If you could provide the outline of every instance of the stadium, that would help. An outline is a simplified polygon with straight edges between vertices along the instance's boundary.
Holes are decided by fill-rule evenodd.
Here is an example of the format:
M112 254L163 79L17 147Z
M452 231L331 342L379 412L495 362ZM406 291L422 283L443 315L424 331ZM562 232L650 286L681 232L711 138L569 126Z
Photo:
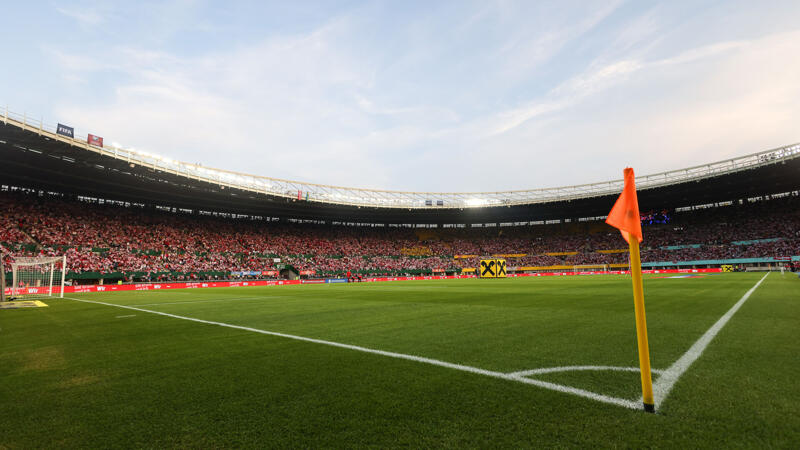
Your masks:
M797 448L800 438L797 404L800 332L800 2L565 0L433 1L105 1L67 0L49 3L7 2L0 17L6 41L0 85L0 450L45 448Z
M540 444L638 446L718 445L789 446L799 438L793 403L798 281L791 273L800 259L800 143L689 168L636 177L644 238L642 252L657 415L642 414L630 294L630 264L624 240L603 221L623 187L622 180L530 191L447 193L383 191L313 184L231 172L109 146L60 124L55 126L6 111L0 126L3 220L0 230L7 287L2 319L5 414L0 427L6 447L53 446L524 446ZM504 259L506 279L483 280L480 261Z

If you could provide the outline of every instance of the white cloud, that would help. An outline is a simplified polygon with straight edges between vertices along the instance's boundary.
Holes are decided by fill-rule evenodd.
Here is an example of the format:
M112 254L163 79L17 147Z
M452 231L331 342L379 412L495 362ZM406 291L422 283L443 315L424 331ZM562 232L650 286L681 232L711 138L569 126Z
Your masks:
M616 11L623 2L619 0L613 0L595 8L588 4L582 4L582 14L577 14L564 8L553 8L553 5L541 4L541 10L533 12L537 19L522 27L515 27L520 18L515 8L511 8L502 24L508 26L510 36L493 55L491 62L498 65L498 71L504 79L519 82L563 51L565 46L578 40L593 30ZM544 12L548 9L566 9L554 14L554 18Z
M536 186L554 186L617 178L623 166L635 166L640 174L652 173L715 161L800 141L796 125L798 114L795 106L800 99L800 85L793 80L800 79L800 62L778 56L800 53L800 32L780 33L746 43L726 44L687 51L673 58L635 65L636 71L623 70L622 82L608 85L540 121L528 123L498 141L492 141L488 146L514 149L506 154L517 163L508 166L507 177L513 180L522 179L532 173L541 175L533 180ZM537 170L537 166L550 168L555 174Z
M72 19L82 25L101 25L105 20L104 16L97 11L88 7L72 6L74 7L59 7L55 9L60 13Z
M190 56L159 50L116 45L91 57L47 51L66 77L84 80L104 71L119 75L106 102L98 106L70 102L57 105L57 115L121 142L174 158L237 171L330 184L409 190L470 191L569 185L619 177L620 168L633 164L641 174L706 162L797 141L800 64L791 56L800 54L800 34L792 32L692 46L657 55L650 53L654 39L677 39L661 33L652 13L614 36L612 48L599 52L569 75L532 88L524 78L538 76L540 68L562 57L567 44L587 34L617 10L615 4L577 20L570 28L533 34L519 33L502 45L463 56L465 67L478 68L486 55L503 54L504 63L475 70L475 78L485 75L486 90L466 76L422 85L409 73L451 49L443 42L434 49L416 47L388 59L381 48L358 42L365 18L343 15L308 32L272 37L247 45ZM468 17L463 27L470 28L492 14L492 9ZM458 103L461 96L471 96L471 102ZM437 66L421 68L436 75Z

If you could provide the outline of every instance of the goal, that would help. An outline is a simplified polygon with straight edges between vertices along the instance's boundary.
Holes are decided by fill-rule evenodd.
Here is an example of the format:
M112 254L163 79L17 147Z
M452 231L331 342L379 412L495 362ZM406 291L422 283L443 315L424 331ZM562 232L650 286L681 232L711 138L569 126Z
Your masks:
M576 265L572 268L574 273L583 272L608 272L609 268L608 264L597 264L591 265Z
M58 256L54 257L16 257L11 264L12 274L12 283L9 287L10 295L6 300L44 298L56 296L63 298L66 272L66 256Z

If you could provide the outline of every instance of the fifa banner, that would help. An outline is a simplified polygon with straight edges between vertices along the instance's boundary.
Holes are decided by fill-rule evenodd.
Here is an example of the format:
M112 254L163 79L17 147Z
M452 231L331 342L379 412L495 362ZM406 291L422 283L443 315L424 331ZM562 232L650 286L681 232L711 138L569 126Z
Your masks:
M100 147L103 147L103 138L92 134L89 134L87 140L88 144Z
M480 262L480 267L478 271L478 276L481 278L506 278L507 275L506 270L506 263L505 259L482 259Z
M74 128L58 123L57 128L57 134L71 138L74 138Z

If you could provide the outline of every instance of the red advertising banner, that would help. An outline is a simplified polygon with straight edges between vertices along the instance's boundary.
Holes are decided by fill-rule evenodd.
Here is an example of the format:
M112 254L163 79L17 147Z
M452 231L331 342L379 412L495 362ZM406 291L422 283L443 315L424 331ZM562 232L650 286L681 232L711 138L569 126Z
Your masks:
M92 134L88 134L88 136L87 140L88 144L100 147L103 147L103 138Z
M160 283L148 283L113 285L89 285L65 286L64 290L65 294L72 293L82 293L128 291L138 291L226 287L273 286L324 283L325 280L256 280L254 281L186 282ZM365 282L406 281L456 279L475 278L475 275L435 275L431 276L381 277L364 278ZM628 271L611 271L607 272L553 272L522 274L508 274L508 277L551 276L574 276L587 275L628 274ZM708 269L680 269L658 270L642 270L646 274L684 274L707 273L722 273L722 268L710 268ZM44 287L25 287L22 294L46 294L50 288ZM6 288L6 295L11 295L11 288ZM54 296L58 296L58 289L53 289Z
M82 293L105 292L128 291L139 291L200 288L229 287L266 286L291 285L301 284L299 280L257 280L255 281L232 281L210 282L184 282L162 283L146 283L114 285L87 285L65 286L64 293ZM46 294L50 288L44 287L28 287L23 289L23 294ZM11 288L6 288L6 294L11 295ZM54 295L58 295L58 289L54 288L53 291Z

